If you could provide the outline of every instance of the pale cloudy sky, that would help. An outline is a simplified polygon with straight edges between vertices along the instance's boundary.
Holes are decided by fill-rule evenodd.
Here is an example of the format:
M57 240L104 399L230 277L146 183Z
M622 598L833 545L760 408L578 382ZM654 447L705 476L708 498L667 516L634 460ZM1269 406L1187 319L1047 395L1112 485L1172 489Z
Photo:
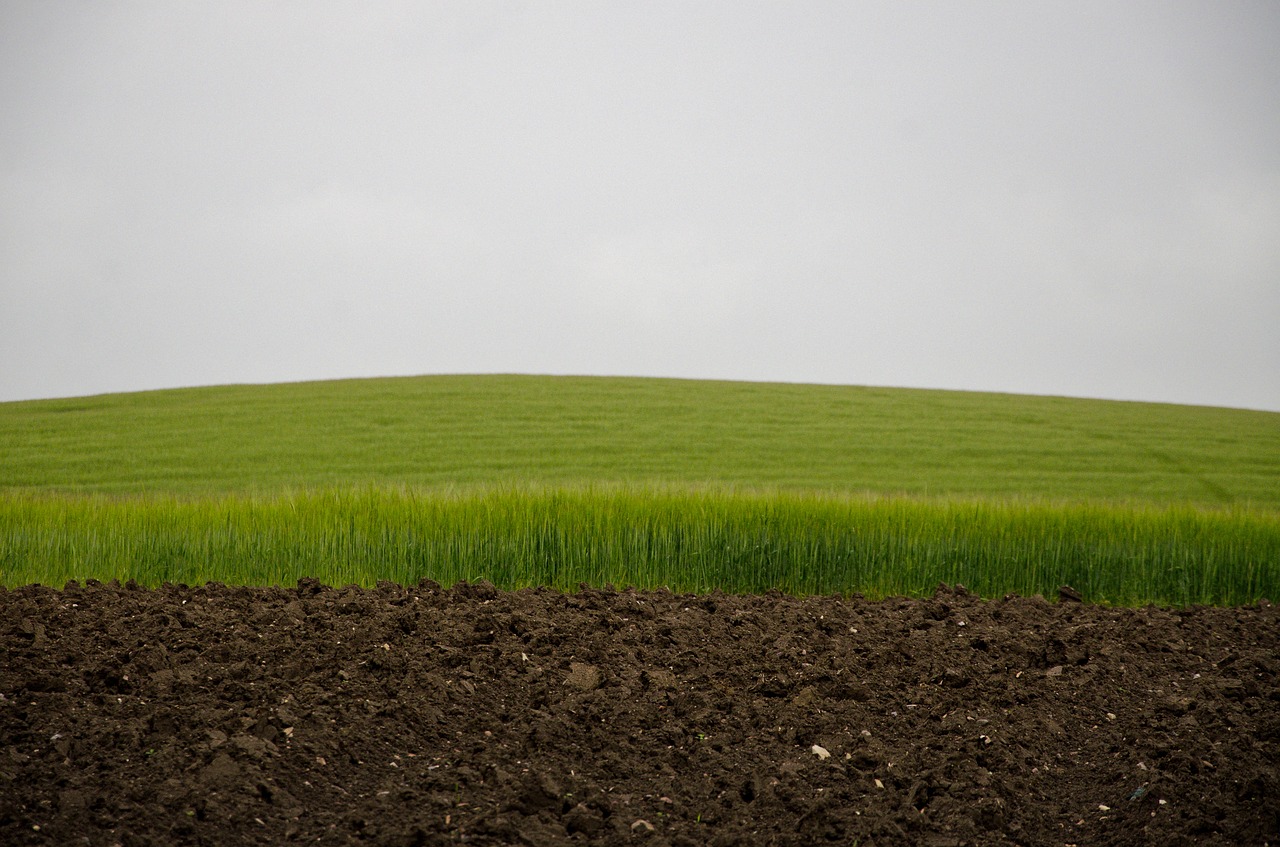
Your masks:
M645 375L958 388L1280 409L1280 3L1261 2L747 2L95 2L0 0L0 401L203 384L423 373L496 372Z

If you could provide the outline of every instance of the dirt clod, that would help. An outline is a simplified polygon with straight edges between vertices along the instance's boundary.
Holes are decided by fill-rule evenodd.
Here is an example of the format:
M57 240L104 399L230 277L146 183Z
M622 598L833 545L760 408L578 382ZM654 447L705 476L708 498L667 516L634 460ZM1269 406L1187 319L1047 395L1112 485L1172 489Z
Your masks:
M1059 586L1058 594L1060 601L1074 602L1078 603L1083 601L1082 593L1068 585Z
M565 680L565 684L580 691L591 691L599 687L601 679L600 671L594 666L582 663L574 662L570 666L570 670Z

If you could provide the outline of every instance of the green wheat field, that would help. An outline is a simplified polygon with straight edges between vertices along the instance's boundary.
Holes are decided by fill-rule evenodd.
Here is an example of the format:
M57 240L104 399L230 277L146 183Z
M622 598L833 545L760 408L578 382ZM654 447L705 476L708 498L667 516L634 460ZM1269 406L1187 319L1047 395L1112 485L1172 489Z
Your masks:
M927 594L940 582L963 584L985 596L1047 594L1068 583L1091 601L1118 604L1240 604L1280 596L1280 414L1216 408L942 391L653 379L508 376L435 376L173 390L0 404L0 585L62 584L69 580L290 585L307 575L334 585L487 579L501 587L607 585L686 591Z

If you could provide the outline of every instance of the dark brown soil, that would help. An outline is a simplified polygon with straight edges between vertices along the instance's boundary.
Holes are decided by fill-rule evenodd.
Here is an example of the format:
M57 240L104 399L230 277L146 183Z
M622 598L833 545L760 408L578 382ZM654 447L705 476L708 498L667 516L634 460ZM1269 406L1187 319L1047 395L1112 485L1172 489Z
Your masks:
M485 584L333 590L307 580L294 589L80 586L0 590L0 844L534 844L1144 845L1280 843L1280 613L1267 602L1246 608L1118 609L1036 599L981 601L957 588L923 601L679 595L625 591L501 592Z

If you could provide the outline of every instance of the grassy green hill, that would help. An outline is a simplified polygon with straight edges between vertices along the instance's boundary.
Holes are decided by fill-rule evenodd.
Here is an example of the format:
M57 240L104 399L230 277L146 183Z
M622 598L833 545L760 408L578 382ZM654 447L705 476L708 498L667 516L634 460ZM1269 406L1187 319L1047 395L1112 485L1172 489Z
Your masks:
M1025 498L1280 508L1280 414L1213 408L993 394L831 386L641 379L504 376L437 376L177 390L0 404L0 489L84 492L205 494L390 483L429 488L514 484L571 485L609 483Z
M84 578L286 585L305 575L331 583L487 578L504 587L609 583L686 590L925 593L940 581L961 582L985 595L1049 593L1065 582L1105 602L1237 603L1280 594L1280 415L1240 410L955 392L646 379L447 376L192 389L0 404L0 586Z

